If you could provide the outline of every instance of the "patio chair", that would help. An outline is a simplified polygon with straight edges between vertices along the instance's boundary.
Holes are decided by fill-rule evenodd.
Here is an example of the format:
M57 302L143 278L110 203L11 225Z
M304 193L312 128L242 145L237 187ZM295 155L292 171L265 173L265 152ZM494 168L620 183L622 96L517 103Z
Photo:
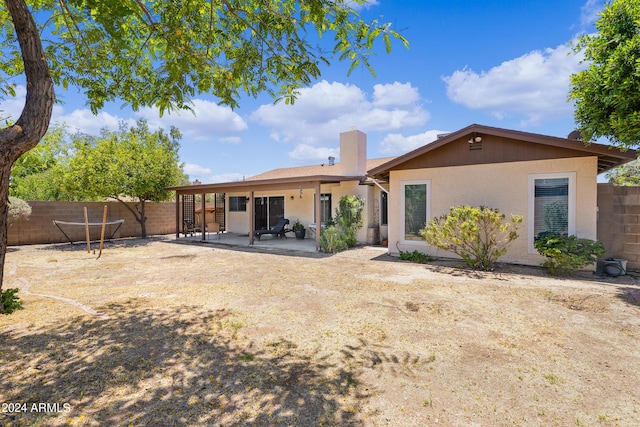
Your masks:
M207 233L215 233L218 235L218 239L220 239L222 232L222 230L219 223L207 223L206 225L206 229Z
M200 226L189 220L184 220L183 234L184 232L185 236L187 235L192 235L197 232L201 232L202 230Z
M267 229L255 230L254 235L259 241L261 236L266 234L275 235L281 238L287 238L285 233L291 230L286 229L285 226L290 223L289 219L281 219L273 228Z

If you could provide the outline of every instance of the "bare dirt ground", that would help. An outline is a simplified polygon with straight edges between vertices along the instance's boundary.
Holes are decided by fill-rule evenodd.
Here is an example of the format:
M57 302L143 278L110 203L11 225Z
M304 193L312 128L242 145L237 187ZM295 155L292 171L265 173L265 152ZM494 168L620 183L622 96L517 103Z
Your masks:
M157 238L151 241L129 240L108 244L100 260L81 246L56 245L13 248L7 255L4 289L18 287L25 309L0 318L0 425L5 426L218 426L328 426L640 426L640 289L634 276L602 279L586 272L569 279L552 278L539 268L504 266L496 273L480 273L456 267L458 262L421 265L398 261L376 248L360 248L329 257L321 254L266 253L178 243Z

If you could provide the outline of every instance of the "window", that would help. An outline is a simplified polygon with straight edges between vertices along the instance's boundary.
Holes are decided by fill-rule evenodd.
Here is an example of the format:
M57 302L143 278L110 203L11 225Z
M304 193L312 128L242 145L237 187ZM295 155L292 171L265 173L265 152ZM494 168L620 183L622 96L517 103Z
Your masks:
M420 231L424 228L428 220L429 214L429 201L430 181L414 181L410 182L402 182L402 188L403 202L401 207L404 220L403 227L403 241L424 242L424 238L420 235Z
M246 212L246 197L244 196L230 196L229 199L229 211L232 212Z
M388 193L383 191L381 191L381 203L380 216L381 214L380 221L381 225L388 225Z
M332 217L332 197L331 193L323 193L320 195L321 217L321 223L325 223L328 218ZM313 219L314 223L316 222L315 197L314 202Z
M530 175L529 180L529 248L530 252L536 252L533 246L533 242L542 235L549 233L555 233L563 235L575 234L575 203L576 195L575 172L569 173Z

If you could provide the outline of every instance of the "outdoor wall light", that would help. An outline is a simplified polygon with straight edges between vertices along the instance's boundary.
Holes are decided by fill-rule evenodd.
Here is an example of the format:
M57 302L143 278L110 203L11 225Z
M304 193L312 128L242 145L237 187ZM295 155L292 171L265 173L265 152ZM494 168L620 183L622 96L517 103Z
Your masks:
M292 194L290 197L291 200L294 200L294 196Z

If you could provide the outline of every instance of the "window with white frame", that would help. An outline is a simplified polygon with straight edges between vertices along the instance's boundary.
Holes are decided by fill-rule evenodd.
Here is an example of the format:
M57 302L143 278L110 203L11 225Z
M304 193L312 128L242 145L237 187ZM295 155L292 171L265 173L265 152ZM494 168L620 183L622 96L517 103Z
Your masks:
M541 236L550 233L565 235L575 234L576 177L575 171L567 173L543 174L529 175L529 248L530 252L536 252L532 243Z
M420 235L420 231L424 228L429 218L430 180L424 180L422 181L406 181L401 183L402 187L402 206L401 204L403 223L402 238L404 242L424 242L424 238Z

